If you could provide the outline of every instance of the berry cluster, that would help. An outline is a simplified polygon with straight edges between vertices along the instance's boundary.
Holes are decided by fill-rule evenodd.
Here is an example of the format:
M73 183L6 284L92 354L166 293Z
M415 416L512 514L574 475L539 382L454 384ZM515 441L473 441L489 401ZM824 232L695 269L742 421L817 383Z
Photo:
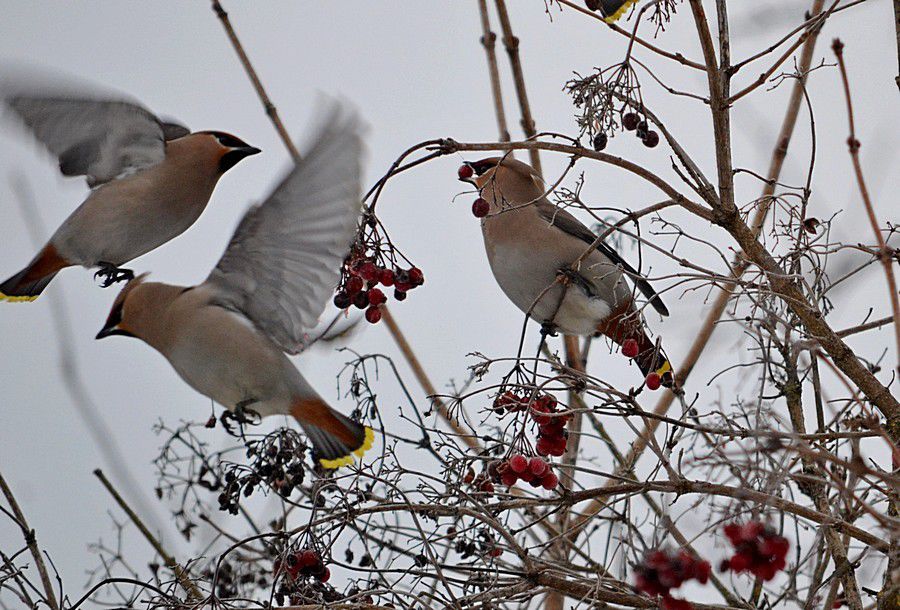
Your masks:
M348 309L351 305L365 310L366 320L373 324L379 322L382 316L380 306L387 302L387 296L379 286L394 288L394 298L398 301L406 300L407 292L424 284L423 272L414 266L406 270L396 266L392 268L378 264L370 257L352 255L345 261L342 271L341 281L333 300L334 305L340 309Z
M631 112L622 115L622 126L628 131L635 131L637 137L649 148L654 148L659 144L660 138L657 132L650 129L647 121L642 119L637 113Z
M512 486L521 480L535 488L542 487L547 490L554 490L559 484L558 476L552 472L550 464L538 456L528 457L522 454L515 454L504 460L495 460L489 464L487 470L488 474L494 482L499 482L507 486Z
M636 358L639 354L639 346L637 341L633 339L626 339L622 345L622 354L631 359ZM662 384L662 377L654 371L652 371L645 377L645 385L649 390L654 391L658 389Z
M308 448L299 433L287 428L281 428L260 439L247 442L247 455L250 460L249 465L229 464L226 468L224 476L225 487L218 497L219 509L237 515L241 495L248 498L258 486L267 486L284 498L288 498L304 479L304 458Z
M286 578L292 581L307 577L311 577L319 582L324 583L330 579L330 571L323 560L321 554L311 547L290 552L281 560L276 561L273 567L276 576L283 572Z
M786 557L789 547L789 543L787 539L777 534L772 528L768 527L757 521L753 521L742 525L735 523L729 524L724 527L724 533L735 548L735 554L729 559L723 561L720 567L722 571L730 570L738 573L748 571L757 577L765 581L771 580L786 564Z
M662 596L660 607L664 610L691 610L693 606L687 601L672 597L670 590L679 587L688 580L695 579L703 585L708 581L711 571L709 562L696 559L683 550L679 552L659 550L650 550L635 568L636 578L636 589L640 592L653 596Z
M539 433L535 447L536 452L542 456L562 456L565 452L569 434L566 425L572 418L570 414L562 415L554 415L561 412L555 398L548 394L543 394L535 400L531 407L531 417L539 425Z

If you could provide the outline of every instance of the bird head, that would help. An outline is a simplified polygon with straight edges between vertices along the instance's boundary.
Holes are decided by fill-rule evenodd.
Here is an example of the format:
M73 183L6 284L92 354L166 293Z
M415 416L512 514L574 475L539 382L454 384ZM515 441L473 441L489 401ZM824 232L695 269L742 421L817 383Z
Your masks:
M128 298L144 281L148 274L144 273L134 278L127 283L116 297L114 301L106 321L103 327L98 333L95 338L100 339L116 335L135 337L136 336L127 326L125 320L125 308Z
M475 186L481 192L481 196L492 204L492 208L501 201L510 204L526 204L544 195L544 182L531 166L510 156L510 154L502 157L492 157L473 162L467 162L459 168L459 179Z
M260 153L261 150L248 144L236 136L220 131L202 131L192 135L198 135L205 136L215 145L218 156L218 171L222 175L242 160L247 157Z

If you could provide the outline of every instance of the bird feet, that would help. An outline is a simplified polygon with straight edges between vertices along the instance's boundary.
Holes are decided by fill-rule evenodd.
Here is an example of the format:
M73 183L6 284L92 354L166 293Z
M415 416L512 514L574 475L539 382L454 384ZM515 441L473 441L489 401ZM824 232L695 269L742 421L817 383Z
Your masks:
M236 404L234 410L226 410L221 413L220 420L223 426L230 435L235 436L234 425L242 429L244 425L256 425L260 423L261 419L260 415L255 411L247 408L258 401L255 399L246 399Z
M551 322L546 321L541 323L541 327L540 332L543 340L548 336L555 337L559 334L558 333L557 328L555 324Z
M106 288L111 286L116 283L123 281L129 281L135 278L133 270L118 267L110 263L101 261L99 264L100 268L94 275L94 279L102 278L101 287Z

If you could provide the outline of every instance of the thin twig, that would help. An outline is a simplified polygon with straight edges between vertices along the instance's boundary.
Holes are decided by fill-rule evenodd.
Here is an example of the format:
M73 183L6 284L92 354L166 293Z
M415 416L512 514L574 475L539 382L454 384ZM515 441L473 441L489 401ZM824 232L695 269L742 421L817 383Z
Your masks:
M491 29L490 20L487 5L487 0L478 0L482 29L481 43L485 50L496 119L498 127L500 141L510 141L510 134L508 130L502 95L498 64L495 51L496 35Z
M11 490L0 473L0 489L8 502L15 518L17 524L20 528L39 573L45 596L45 601L52 610L59 610L59 605L44 561L37 540L35 530L29 527L25 516L18 504Z
M203 594L190 578L188 574L162 546L157 539L149 530L140 518L125 501L100 469L95 469L93 472L120 507L134 524L157 553L163 560L166 566L172 570L182 587L187 593L191 601L198 602L203 599Z

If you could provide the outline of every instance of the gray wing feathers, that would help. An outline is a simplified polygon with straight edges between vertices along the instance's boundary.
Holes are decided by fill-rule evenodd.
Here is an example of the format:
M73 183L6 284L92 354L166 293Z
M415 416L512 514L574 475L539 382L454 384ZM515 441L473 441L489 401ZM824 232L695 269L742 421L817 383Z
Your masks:
M332 103L325 114L310 149L266 201L251 208L244 216L222 258L207 280L219 293L218 304L241 311L256 327L289 353L297 353L306 346L308 331L314 328L339 278L339 270L354 238L361 208L362 161L363 157L362 124L356 114L337 103Z
M174 123L163 124L151 113L137 104L124 101L17 94L4 98L5 105L31 130L33 134L48 150L59 158L61 171L65 175L85 175L90 186L95 186L162 161L165 156L165 140L186 134L188 129Z
M578 238L588 244L593 243L598 237L569 212L554 205L547 201L536 201L538 214L545 220L565 232ZM658 313L664 316L668 316L669 312L667 308L651 285L626 261L613 249L603 242L597 245L596 249L615 264L620 265Z

